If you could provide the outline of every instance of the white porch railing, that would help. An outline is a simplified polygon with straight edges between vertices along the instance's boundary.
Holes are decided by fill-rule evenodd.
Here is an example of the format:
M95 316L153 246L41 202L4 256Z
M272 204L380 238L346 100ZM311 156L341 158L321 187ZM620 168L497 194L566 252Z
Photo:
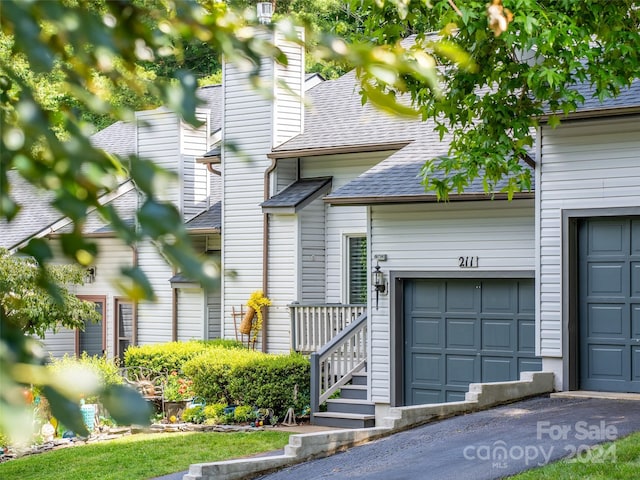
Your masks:
M291 318L292 346L295 351L308 354L317 351L331 340L364 312L366 312L366 305L334 304L316 304L312 305L298 304L290 304Z
M366 365L367 349L367 315L366 310L345 329L317 352L310 355L311 368L311 390L310 394L312 422L313 415L319 411L319 406L325 402L329 397L341 387L350 381L354 373L364 369Z

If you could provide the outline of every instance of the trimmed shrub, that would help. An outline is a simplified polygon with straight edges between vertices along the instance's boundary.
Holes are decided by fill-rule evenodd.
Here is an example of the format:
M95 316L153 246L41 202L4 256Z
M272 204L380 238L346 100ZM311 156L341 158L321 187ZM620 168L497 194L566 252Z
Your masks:
M259 408L272 408L276 416L283 418L288 408L293 407L296 412L300 412L310 401L310 361L300 354L291 354L289 355L266 355L254 361L236 366L228 385L228 392L237 404L248 405L253 405ZM296 399L294 401L294 393L297 389Z
M196 424L202 424L205 420L205 415L203 406L197 405L198 406L193 406L185 409L181 416L182 421L186 422L190 422Z
M256 360L265 354L244 349L218 349L209 350L201 355L190 360L183 365L183 373L193 380L193 389L196 396L204 398L207 403L215 403L234 404L234 399L228 390L228 383L234 374L233 370L239 366Z
M192 379L195 394L210 403L218 403L248 405L259 408L272 408L276 414L282 417L289 407L293 407L296 411L300 411L309 404L310 392L310 365L308 360L300 354L282 355L270 355L248 350L230 350L216 349L192 359L183 365L183 373ZM297 398L294 402L294 391L297 385Z
M183 342L171 342L160 344L137 346L131 346L125 351L124 360L125 367L145 367L156 372L162 372L181 371L184 363L210 350L233 349L238 349L242 347L241 343L234 340L217 339L213 340L194 340Z

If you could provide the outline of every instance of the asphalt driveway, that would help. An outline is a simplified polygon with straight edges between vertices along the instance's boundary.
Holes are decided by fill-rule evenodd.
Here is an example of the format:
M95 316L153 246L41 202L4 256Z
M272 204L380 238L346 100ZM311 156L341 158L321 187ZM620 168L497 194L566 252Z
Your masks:
M577 455L578 461L615 461L615 449L610 446L589 450L589 446L617 439L640 430L640 402L626 400L543 398L536 398L480 412L452 418L418 427L329 457L297 465L260 478L266 480L363 479L371 480L416 479L495 479L510 475L572 455Z

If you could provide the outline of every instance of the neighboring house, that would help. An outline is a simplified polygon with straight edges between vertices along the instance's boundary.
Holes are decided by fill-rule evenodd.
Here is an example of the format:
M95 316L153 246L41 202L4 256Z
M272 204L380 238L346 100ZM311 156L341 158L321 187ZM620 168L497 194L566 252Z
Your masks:
M178 275L150 241L142 241L132 249L116 238L114 232L94 211L89 214L84 229L85 234L98 244L100 254L89 269L85 285L71 287L78 296L96 303L96 307L102 314L102 322L88 324L84 332L64 329L45 335L44 344L53 356L83 352L121 356L128 345L180 340L220 337L220 291L207 291ZM161 193L161 198L174 203L183 215L189 233L198 252L220 258L220 205L221 195L219 175L208 171L205 165L196 162L196 158L220 141L221 127L221 86L201 88L198 94L206 104L196 112L204 124L196 130L181 122L176 115L163 108L137 114L133 124L118 122L91 137L94 145L120 155L139 154L178 174L178 180ZM70 229L70 221L51 208L46 195L39 196L16 172L8 172L13 196L24 208L13 222L1 224L0 246L15 251L33 237L48 237L56 251L56 237ZM129 268L137 265L147 274L158 298L156 302L141 302L137 305L120 295L116 285L121 268ZM136 210L143 200L132 181L124 181L116 191L102 197L100 202L113 204L125 221L134 223ZM65 262L60 254L55 261Z
M430 122L403 120L362 105L354 73L326 83L304 77L304 53L300 47L275 38L290 58L287 67L264 61L261 76L272 84L272 98L253 91L245 72L225 63L222 86L202 90L219 95L198 113L210 123L199 130L188 129L165 109L139 113L136 127L117 124L96 135L96 144L109 150L125 144L118 135L134 139L131 150L179 173L182 181L165 195L181 209L199 251L222 255L221 293L206 292L170 269L149 243L109 256L145 269L160 299L157 304L142 303L132 310L136 322L122 323L108 311L121 302L106 286L95 287L106 264L97 264L96 283L77 289L82 295L106 295L105 343L110 354L121 354L120 338L138 344L190 338L236 337L237 315L253 291L261 288L274 304L265 311L264 327L256 347L271 352L321 352L312 356L314 421L347 425L370 425L390 407L462 400L470 382L517 380L521 372L541 369L555 372L557 390L580 389L640 392L640 84L601 105L585 90L586 105L553 130L544 123L538 130L532 177L535 191L516 194L511 202L503 194L486 195L480 180L445 204L424 190L417 175L425 161L448 152L447 138L441 141ZM314 407L339 388L344 396L351 387L354 401L329 400L335 413L320 415ZM127 183L113 201L125 202L136 191ZM96 225L108 251L113 252L107 226Z

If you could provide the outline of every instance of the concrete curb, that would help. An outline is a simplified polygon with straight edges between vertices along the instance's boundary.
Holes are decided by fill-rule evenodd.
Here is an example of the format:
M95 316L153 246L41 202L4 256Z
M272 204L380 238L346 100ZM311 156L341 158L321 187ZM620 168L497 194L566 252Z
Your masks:
M550 372L522 372L519 381L471 384L464 401L438 404L390 408L387 416L381 419L382 426L373 428L341 430L292 435L282 455L197 464L191 465L188 473L184 475L183 480L225 480L248 479L267 472L313 459L328 456L337 452L435 420L463 413L468 413L525 398L553 392L554 374Z

